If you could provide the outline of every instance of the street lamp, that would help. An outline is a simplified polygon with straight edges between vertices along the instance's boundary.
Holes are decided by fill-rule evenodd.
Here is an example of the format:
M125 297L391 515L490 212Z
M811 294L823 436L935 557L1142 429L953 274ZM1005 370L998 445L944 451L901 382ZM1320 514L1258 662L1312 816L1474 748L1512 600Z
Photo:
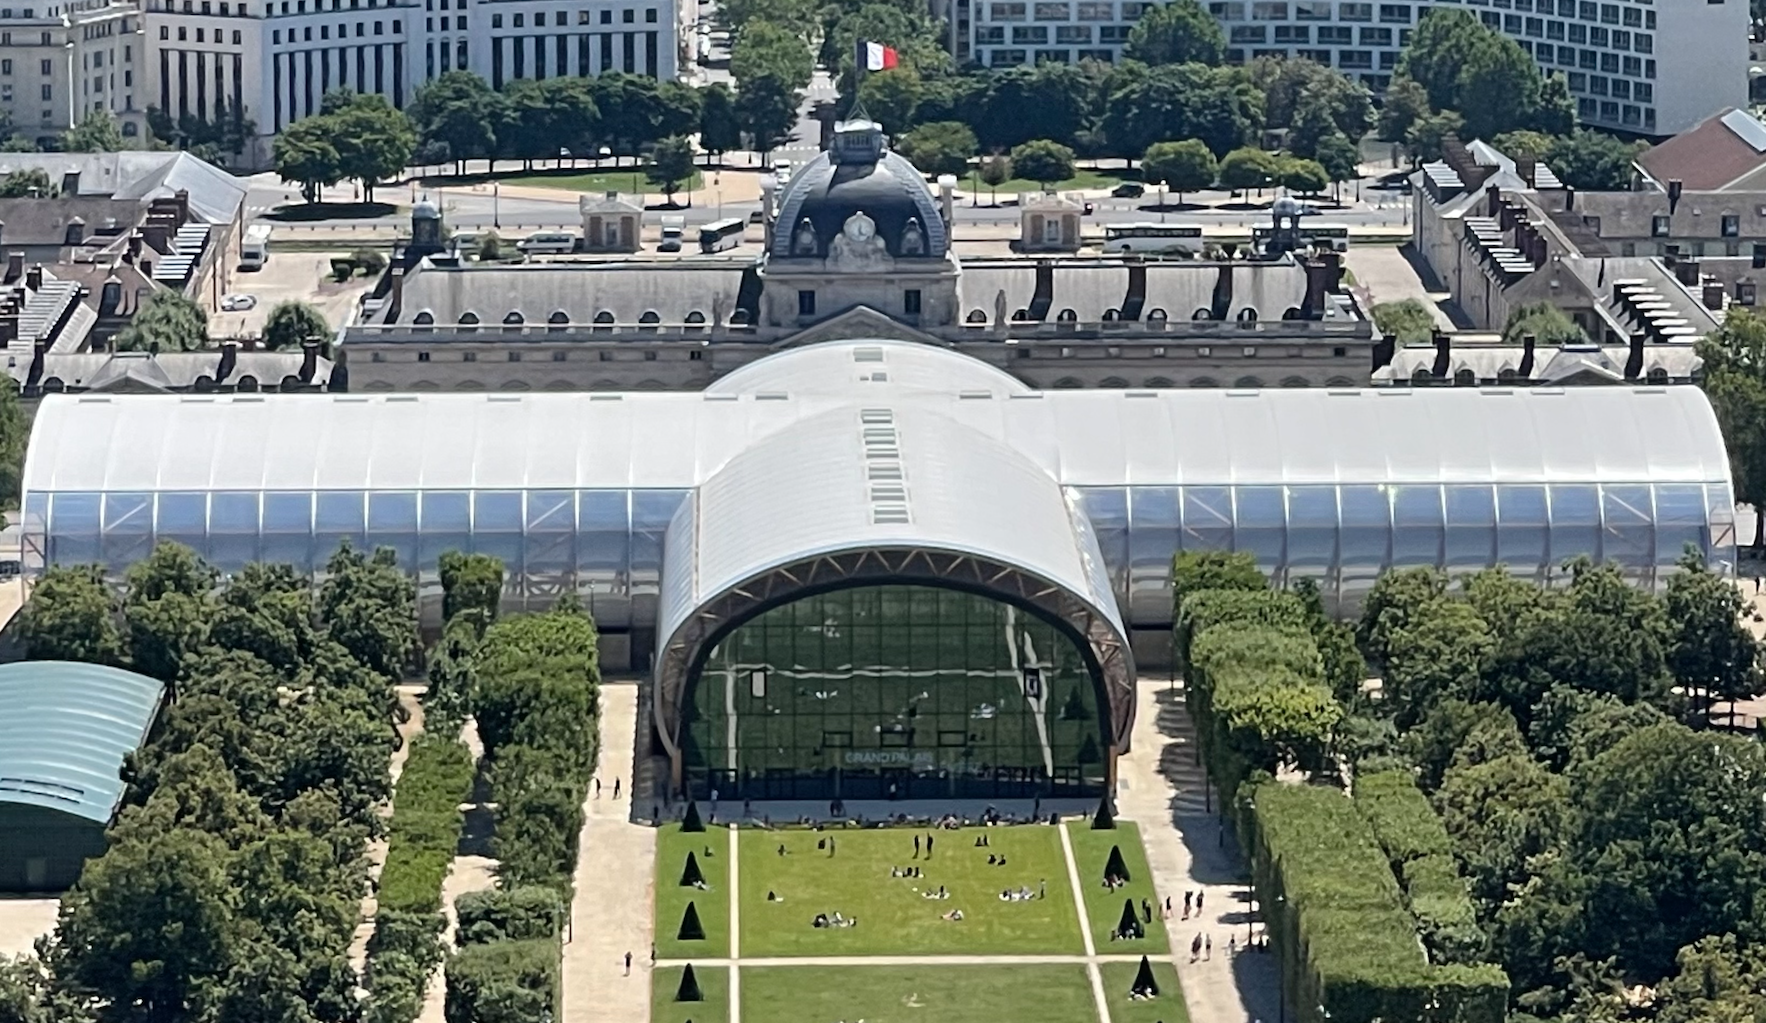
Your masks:
M493 182L493 226L500 229L500 183Z

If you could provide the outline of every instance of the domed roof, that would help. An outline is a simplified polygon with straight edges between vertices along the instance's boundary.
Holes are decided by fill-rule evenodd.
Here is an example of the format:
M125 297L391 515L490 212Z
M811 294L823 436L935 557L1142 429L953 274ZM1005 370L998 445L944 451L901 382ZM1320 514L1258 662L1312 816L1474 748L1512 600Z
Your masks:
M880 126L866 120L846 122L838 127L832 148L804 165L785 186L769 250L772 258L827 258L830 244L857 214L869 218L884 249L894 258L944 258L948 248L948 236L939 205L921 174L905 158L888 150Z
M440 219L440 213L437 207L426 197L414 205L412 211L413 220L435 220Z

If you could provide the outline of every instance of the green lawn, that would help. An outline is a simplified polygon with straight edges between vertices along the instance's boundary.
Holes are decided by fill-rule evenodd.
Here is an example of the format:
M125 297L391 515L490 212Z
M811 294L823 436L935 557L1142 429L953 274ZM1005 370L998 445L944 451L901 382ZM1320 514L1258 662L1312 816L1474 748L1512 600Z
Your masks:
M1142 951L1155 956L1168 953L1169 944L1161 910L1163 901L1153 884L1137 825L1119 820L1114 830L1094 831L1086 821L1075 821L1067 826L1095 945L1100 954ZM1124 900L1131 900L1138 910L1143 897L1153 906L1152 922L1144 925L1146 937L1125 945L1110 942L1109 936L1121 918ZM1101 885L1111 846L1119 847L1130 874L1129 884L1112 892Z
M855 966L835 968L782 967L742 969L742 1016L744 1023L832 1023L837 1020L862 1020L866 1023L1088 1023L1098 1017L1084 968L1077 965L1043 966L910 967Z
M551 171L502 177L497 179L500 183L518 186L551 188L592 194L613 191L629 194L652 193L662 195L662 189L646 177L644 169L627 169L600 171ZM696 171L694 177L679 190L684 192L700 186L702 175Z
M1169 961L1154 956L1152 965L1160 993L1156 998L1149 1000L1131 1000L1129 993L1138 970L1137 963L1105 963L1100 966L1112 1023L1187 1023L1187 1012L1177 973Z
M652 1023L726 1023L729 1017L728 1004L728 971L724 967L693 967L704 1000L697 1002L679 1002L675 1000L683 971L681 967L659 968L654 971L652 981Z
M654 913L657 951L661 959L724 958L728 956L728 836L725 828L713 828L701 833L682 833L678 824L671 824L659 829L656 860ZM707 938L700 941L680 941L677 936L688 901L693 901ZM689 850L694 852L709 891L679 885ZM711 857L704 854L708 846L712 852Z
M1020 193L1034 193L1043 191L1046 184L1033 180L1012 178L994 188L981 181L978 174L972 173L959 181L958 190L976 195L984 202L991 202L996 191L1001 202L1017 198ZM1102 171L1077 167L1074 177L1047 185L1057 191L1112 189L1124 180L1138 180L1138 173L1124 171L1120 169Z
M741 837L742 957L806 955L853 956L896 954L1079 954L1084 951L1058 834L1050 826L1025 826L937 831L933 856L914 859L913 830L743 831ZM820 929L811 926L816 913L836 913L859 920L854 928ZM997 898L1002 889L1028 887L1033 894L1044 890L1047 895L1010 903ZM891 878L890 867L921 866L924 878ZM927 899L920 894L942 886L951 894L948 899ZM835 854L817 848L817 842L830 837L836 841ZM952 909L961 909L966 918L952 922L941 917ZM988 854L1005 855L1005 866L988 865ZM985 834L991 845L975 848L976 837ZM775 892L783 901L768 902L768 891ZM776 853L782 842L788 855Z

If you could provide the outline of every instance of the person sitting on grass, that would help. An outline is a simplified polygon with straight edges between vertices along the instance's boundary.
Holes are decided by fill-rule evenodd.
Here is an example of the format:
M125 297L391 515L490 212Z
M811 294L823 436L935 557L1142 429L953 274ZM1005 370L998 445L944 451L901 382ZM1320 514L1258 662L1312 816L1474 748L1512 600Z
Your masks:
M941 919L949 921L960 921L964 919L964 913L959 909L954 909L944 914L941 914Z

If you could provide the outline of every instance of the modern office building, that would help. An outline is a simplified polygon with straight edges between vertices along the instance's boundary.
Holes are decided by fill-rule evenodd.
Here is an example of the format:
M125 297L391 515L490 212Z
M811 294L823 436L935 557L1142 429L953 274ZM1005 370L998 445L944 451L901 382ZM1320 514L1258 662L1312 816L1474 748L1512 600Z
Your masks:
M144 134L148 98L143 77L146 57L138 5L114 0L35 0L43 6L24 6L29 0L16 0L21 6L0 8L0 108L9 118L15 132L46 146L91 111L108 110L118 118L126 139Z
M99 563L118 575L162 539L186 543L226 571L260 559L315 573L339 543L391 547L416 579L426 625L439 624L439 556L468 549L504 560L507 609L543 608L572 593L596 616L604 664L653 673L657 734L694 791L822 794L835 767L858 795L923 784L973 795L1096 790L1129 737L1134 667L1168 661L1171 559L1179 550L1247 550L1278 583L1316 577L1331 607L1351 611L1383 570L1421 564L1465 573L1494 565L1543 584L1578 554L1615 562L1640 586L1661 586L1688 543L1733 572L1734 510L1727 457L1712 409L1697 388L1040 391L963 354L925 343L855 340L798 347L747 366L698 393L47 397L38 410L25 468L21 543L27 575L53 564Z
M1690 128L1724 107L1747 107L1749 7L1743 0L1658 4L1644 0L1465 0L1463 6L1493 29L1512 37L1535 58L1545 73L1565 73L1583 123L1656 137ZM1206 4L1228 33L1228 60L1243 61L1262 56L1304 57L1356 76L1378 92L1388 84L1412 31L1426 9L1461 9L1461 0L1366 2L1362 0L1211 0Z
M241 159L244 166L267 166L271 138L289 123L317 112L323 93L336 89L384 94L396 107L405 107L422 84L453 69L473 70L497 88L511 79L590 75L616 70L667 79L676 76L679 39L676 5L668 0L241 0L239 0L145 0L150 103L176 116L240 118L256 125L255 141Z
M146 741L164 699L164 685L156 679L109 667L75 662L25 661L0 666L0 892L45 892L65 890L77 880L85 860L105 852L105 833L120 806L125 787L122 776L125 760Z

